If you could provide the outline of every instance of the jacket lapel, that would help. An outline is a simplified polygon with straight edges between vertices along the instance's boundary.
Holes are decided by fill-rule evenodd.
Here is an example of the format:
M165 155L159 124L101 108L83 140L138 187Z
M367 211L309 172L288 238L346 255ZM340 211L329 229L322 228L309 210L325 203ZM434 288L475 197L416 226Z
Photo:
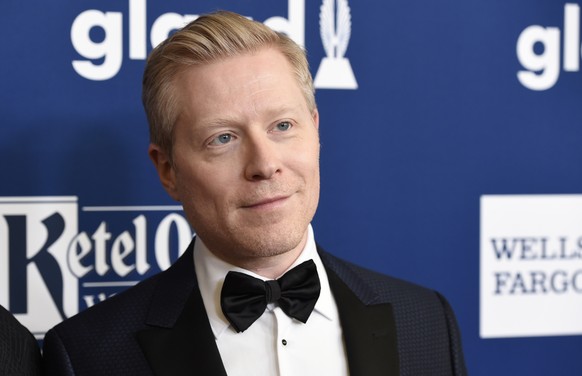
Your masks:
M161 274L157 289L152 298L151 308L146 321L148 328L135 333L154 375L162 376L176 376L197 374L227 376L219 354L197 284L193 263L193 241L186 252L180 258L167 272ZM337 303L345 341L349 367L351 376L399 375L399 366L396 331L392 308L389 303L375 304L375 293L365 285L345 276L349 271L341 266L337 260L320 249L320 254L325 265L331 289ZM344 280L352 281L348 287Z
M159 376L170 375L175 376L199 374L208 375L227 376L221 360L197 284L193 263L193 241L189 248L179 260L166 272L162 274L156 291L152 299L151 308L146 322L147 328L136 333L137 339L154 374Z
M322 254L332 292L336 300L340 317L347 353L350 375L355 376L363 375L368 376L399 376L399 361L396 328L392 307L389 303L371 304L365 304L354 294L353 289L347 286L329 264L327 255ZM358 290L367 288L363 285L359 285ZM368 294L373 295L371 289Z

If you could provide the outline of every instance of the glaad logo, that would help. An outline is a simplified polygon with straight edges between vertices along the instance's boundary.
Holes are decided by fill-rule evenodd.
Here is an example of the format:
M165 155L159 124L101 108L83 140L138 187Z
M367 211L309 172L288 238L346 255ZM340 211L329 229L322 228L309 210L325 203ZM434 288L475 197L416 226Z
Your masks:
M560 74L560 48L561 32L558 27L545 27L538 25L532 25L523 30L518 38L516 51L519 62L527 70L522 70L517 73L518 79L522 85L529 89L539 91L550 89L556 84ZM563 69L567 72L578 72L580 68L581 53L580 34L580 5L567 2L564 7L563 61Z
M77 197L0 197L0 304L6 307L40 339L48 329L64 319L136 283L148 275L168 268L174 259L185 250L192 237L192 232L185 218L180 214L174 212L182 209L178 207L82 207L87 222L99 222L92 233L78 232L78 210ZM107 212L108 221L95 218L95 214ZM153 251L148 253L148 243L155 245Z
M355 89L358 87L349 60L344 57L348 46L351 33L351 14L349 5L347 0L323 0L320 12L320 29L321 37L327 57L323 59L317 73L314 81L314 85L319 88L342 89ZM334 3L337 3L337 9L334 15Z
M81 76L89 80L100 81L112 79L120 72L123 62L124 16L121 12L103 11L95 9L89 9L79 14L73 22L70 32L71 42L76 52L85 59L72 60L73 69ZM338 20L338 32L334 27L333 0L324 0L321 13L322 37L328 58L324 59L320 68L321 76L315 83L315 88L332 88L353 89L357 88L349 61L343 57L350 37L350 11L346 0L339 0L337 16ZM147 7L146 0L128 0L128 38L129 58L133 60L145 60L147 56ZM267 26L286 34L301 46L305 46L305 0L288 0L288 18L273 16L264 21ZM149 35L150 47L155 47L169 36L171 32L196 19L199 15L191 14L181 14L170 12L161 15L154 20ZM94 29L101 30L104 36L98 43L90 37Z

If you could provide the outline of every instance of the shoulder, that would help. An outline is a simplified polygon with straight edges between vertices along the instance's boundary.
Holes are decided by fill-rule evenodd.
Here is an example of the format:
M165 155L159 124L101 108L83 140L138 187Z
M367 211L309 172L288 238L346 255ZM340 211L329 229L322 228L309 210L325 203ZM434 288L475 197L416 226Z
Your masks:
M144 324L148 319L152 311L156 314L162 311L170 311L174 308L180 309L196 283L196 278L193 264L192 251L190 246L187 251L168 269L150 277L140 282L136 285L89 308L62 322L53 329L58 332L63 334L68 331L82 329L102 332L112 330L117 332L118 326L133 329Z
M40 351L37 343L35 339L28 329L19 323L17 319L9 312L0 305L0 374L5 375L20 374L35 375L40 374Z
M134 286L93 306L86 309L58 324L53 330L58 332L64 336L69 332L73 332L78 336L79 330L103 333L111 330L115 330L118 325L127 327L127 325L134 326L133 322L143 322L152 295L160 278L161 274L158 274L141 282Z
M49 374L106 374L111 375L136 374L148 374L146 362L136 337L136 333L151 326L163 326L176 320L182 310L185 302L196 283L191 251L190 249L167 270L153 276L128 289L69 318L54 327L46 334L43 345L45 370L50 370Z
M426 374L426 369L431 369L432 375L443 374L465 375L466 371L463 358L460 334L454 313L444 296L432 289L367 269L336 257L319 248L319 253L328 271L336 274L339 278L365 306L388 303L392 308L397 334L401 366L401 370L406 374Z
M327 253L320 247L318 247L319 253L326 267L338 275L343 282L360 298L364 304L389 303L407 303L432 302L440 305L440 295L433 290L408 281L397 278L365 268Z
M136 359L140 360L141 352L137 343L134 338L136 332L144 328L152 295L161 275L157 275L138 284L115 296L109 298L65 320L47 332L44 339L43 350L43 360L45 372L49 374L61 374L65 375L80 374L119 374L118 371L105 369L110 365L129 364L139 368L140 364L133 364Z
M144 328L144 324L155 283L158 278L157 276L141 283L119 294L93 306L62 322L47 332L44 339L43 350L43 367L45 374L66 375L115 375L132 374L133 371L147 375L147 366L135 337L135 333Z

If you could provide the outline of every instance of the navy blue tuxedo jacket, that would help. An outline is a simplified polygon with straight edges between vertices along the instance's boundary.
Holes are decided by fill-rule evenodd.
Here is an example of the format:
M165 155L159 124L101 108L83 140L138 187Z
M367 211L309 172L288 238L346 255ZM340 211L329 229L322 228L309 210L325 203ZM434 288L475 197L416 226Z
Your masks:
M197 284L193 262L193 242L182 257L167 270L142 282L126 291L88 309L56 326L47 333L44 342L44 369L47 375L202 375L207 376L226 375L202 301ZM364 269L339 259L318 248L329 277L331 290L337 302L348 358L349 369L352 376L399 375L466 375L459 333L454 315L446 300L436 292Z
M13 376L37 376L41 375L41 354L36 340L32 334L7 310L0 305L0 375Z

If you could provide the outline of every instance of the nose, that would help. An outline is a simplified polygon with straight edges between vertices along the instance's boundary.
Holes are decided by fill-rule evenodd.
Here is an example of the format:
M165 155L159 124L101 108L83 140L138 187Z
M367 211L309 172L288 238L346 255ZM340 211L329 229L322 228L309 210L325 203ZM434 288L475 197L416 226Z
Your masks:
M265 134L261 135L254 135L247 138L245 154L246 161L245 166L245 175L246 179L253 181L267 180L273 178L281 169L278 146L274 141L269 139L268 135Z

